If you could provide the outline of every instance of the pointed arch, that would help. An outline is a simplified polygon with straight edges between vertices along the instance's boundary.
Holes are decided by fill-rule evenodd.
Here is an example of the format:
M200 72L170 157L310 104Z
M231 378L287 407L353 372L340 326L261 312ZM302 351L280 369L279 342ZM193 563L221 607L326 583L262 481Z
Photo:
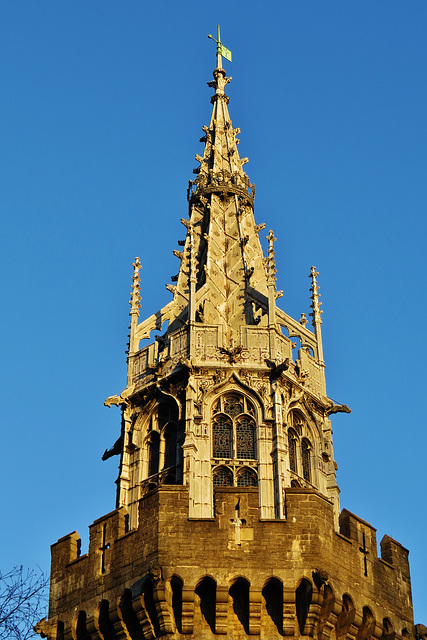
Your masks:
M148 455L148 478L158 473L159 469L160 449L160 435L158 431L152 431L149 437L148 442L148 446L149 450Z
M304 480L311 483L311 444L307 438L303 438L301 445L302 472Z
M222 487L233 486L234 482L233 472L227 467L223 466L218 466L220 467L215 468L213 472L213 487Z
M283 632L283 583L278 578L272 577L266 583L262 591L262 595L264 599L266 607L266 611L275 625L278 631L282 636Z
M176 423L168 422L164 428L163 435L165 444L164 453L164 460L163 467L164 469L171 468L176 466L177 448L177 427Z
M293 428L288 428L288 439L289 461L289 467L292 472L297 473L298 469L297 462L297 435Z
M132 605L132 593L130 589L126 589L120 598L118 604L118 610L119 616L126 630L127 635L130 637L138 637L138 632L140 635L140 623Z
M102 636L105 640L116 640L116 636L114 628L109 616L109 600L103 599L99 604L95 613L95 625L97 629L101 632Z
M172 593L172 610L174 618L176 628L179 633L182 633L182 599L183 583L182 579L175 575L174 574L170 580L170 584Z
M216 591L217 585L215 580L209 576L204 576L196 585L195 592L199 599L200 603L200 609L203 617L211 629L212 633L215 633L216 615Z
M229 592L232 602L233 610L244 629L247 634L249 634L249 590L250 586L249 581L242 577L238 577L229 588Z
M87 630L86 624L87 616L86 612L82 610L78 613L75 626L75 633L73 634L76 640L90 640L90 636Z
M237 479L237 487L258 487L258 479L256 474L254 470L249 468L245 467L238 471L236 481Z
M303 578L300 583L296 590L296 611L298 623L301 635L304 635L304 629L308 614L310 605L312 600L312 596L313 590L312 584L307 578Z

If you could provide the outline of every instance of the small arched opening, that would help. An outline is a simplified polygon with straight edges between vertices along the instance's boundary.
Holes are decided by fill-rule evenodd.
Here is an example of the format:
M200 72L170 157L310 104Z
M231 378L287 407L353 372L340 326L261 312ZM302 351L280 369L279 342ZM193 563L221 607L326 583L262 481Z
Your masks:
M283 584L279 579L272 577L274 578L269 579L262 591L262 593L265 603L267 612L280 634L283 634Z
M311 583L307 578L303 578L300 583L296 591L296 611L299 628L302 635L304 635L304 629L310 606L312 599L313 588Z
M249 582L245 579L240 577L232 584L229 590L229 594L232 600L233 610L244 629L247 634L249 634Z
M170 584L172 592L172 609L176 628L180 634L182 631L182 599L183 581L179 577L174 575L170 580Z
M216 605L216 583L214 579L206 575L197 585L195 591L196 594L199 599L200 608L202 616L209 626L212 632L215 633Z

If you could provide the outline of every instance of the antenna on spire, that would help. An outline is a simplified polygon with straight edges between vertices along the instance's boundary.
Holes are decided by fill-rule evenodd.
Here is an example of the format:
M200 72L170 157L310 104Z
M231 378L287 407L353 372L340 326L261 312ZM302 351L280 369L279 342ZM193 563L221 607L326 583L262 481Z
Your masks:
M221 42L220 35L220 24L217 27L217 41L210 33L207 37L213 40L217 43L217 69L222 69L222 56L232 63L232 55L231 51L224 46Z

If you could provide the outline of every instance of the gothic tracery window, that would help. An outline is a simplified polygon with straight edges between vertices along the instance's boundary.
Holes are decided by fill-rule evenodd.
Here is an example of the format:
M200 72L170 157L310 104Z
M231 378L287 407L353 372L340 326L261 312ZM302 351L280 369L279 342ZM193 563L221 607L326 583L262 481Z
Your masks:
M231 458L232 456L231 452L232 436L232 421L225 416L218 415L213 422L213 457L218 458Z
M296 447L297 447L296 435L293 430L289 429L288 434L289 461L290 470L295 473L297 472L297 451Z
M212 422L213 458L250 460L256 458L255 449L255 419L254 421L255 409L251 402L245 398L242 394L234 393L230 393L224 395L218 400L213 409L214 417Z
M149 443L149 449L148 472L148 476L152 476L158 472L159 464L160 442L160 436L157 431L153 431L150 436Z
M154 407L150 417L148 428L148 434L145 441L147 455L146 478L152 478L152 476L159 476L154 480L155 486L159 483L174 484L178 479L176 474L180 458L178 447L179 434L178 429L178 406L169 400L160 399L160 402Z
M248 469L243 469L245 470L240 471L237 477L237 487L255 487L258 485L257 478L255 474L252 470Z
M310 447L309 443L307 439L303 439L301 446L303 476L306 481L310 482L311 478L310 469Z
M288 430L288 442L289 470L293 473L298 475L303 478L306 482L313 482L311 467L311 452L312 448L310 440L305 436L310 434L306 420L299 411L293 411L290 416L290 426Z
M233 476L232 471L225 467L220 467L214 471L213 478L213 485L216 487L222 487L233 486Z

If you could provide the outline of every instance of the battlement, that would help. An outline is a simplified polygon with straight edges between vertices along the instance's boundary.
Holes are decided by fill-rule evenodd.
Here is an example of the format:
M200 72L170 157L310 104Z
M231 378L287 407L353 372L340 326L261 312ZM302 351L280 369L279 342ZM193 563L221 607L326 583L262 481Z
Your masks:
M128 598L133 611L137 599L156 637L181 626L181 633L193 634L197 625L209 624L200 607L199 585L215 586L214 607L216 611L215 633L225 633L232 622L228 608L229 599L247 597L251 614L248 628L251 635L259 635L263 617L269 619L269 596L277 603L277 590L281 593L283 620L279 625L288 625L287 635L305 634L311 636L318 627L322 608L335 613L334 625L342 623L349 610L354 611L353 624L361 628L368 618L375 621L373 635L381 638L384 619L394 612L394 619L389 621L397 638L412 632L412 611L407 550L387 535L381 542L381 558L377 557L375 528L344 509L341 515L341 533L334 532L332 504L315 490L291 488L286 491L287 520L259 520L258 493L257 488L217 488L215 492L215 517L210 519L188 519L188 491L183 486L161 486L140 500L139 528L126 531L126 508L120 508L96 520L90 527L89 551L85 556L79 556L79 537L75 531L52 545L51 588L49 620L70 629L77 624L79 612L85 611L85 620L95 619L101 600L109 603L110 617L120 617L120 612L114 613L117 604ZM180 611L173 613L173 600ZM301 599L306 603L301 614ZM154 604L150 614L150 597Z

